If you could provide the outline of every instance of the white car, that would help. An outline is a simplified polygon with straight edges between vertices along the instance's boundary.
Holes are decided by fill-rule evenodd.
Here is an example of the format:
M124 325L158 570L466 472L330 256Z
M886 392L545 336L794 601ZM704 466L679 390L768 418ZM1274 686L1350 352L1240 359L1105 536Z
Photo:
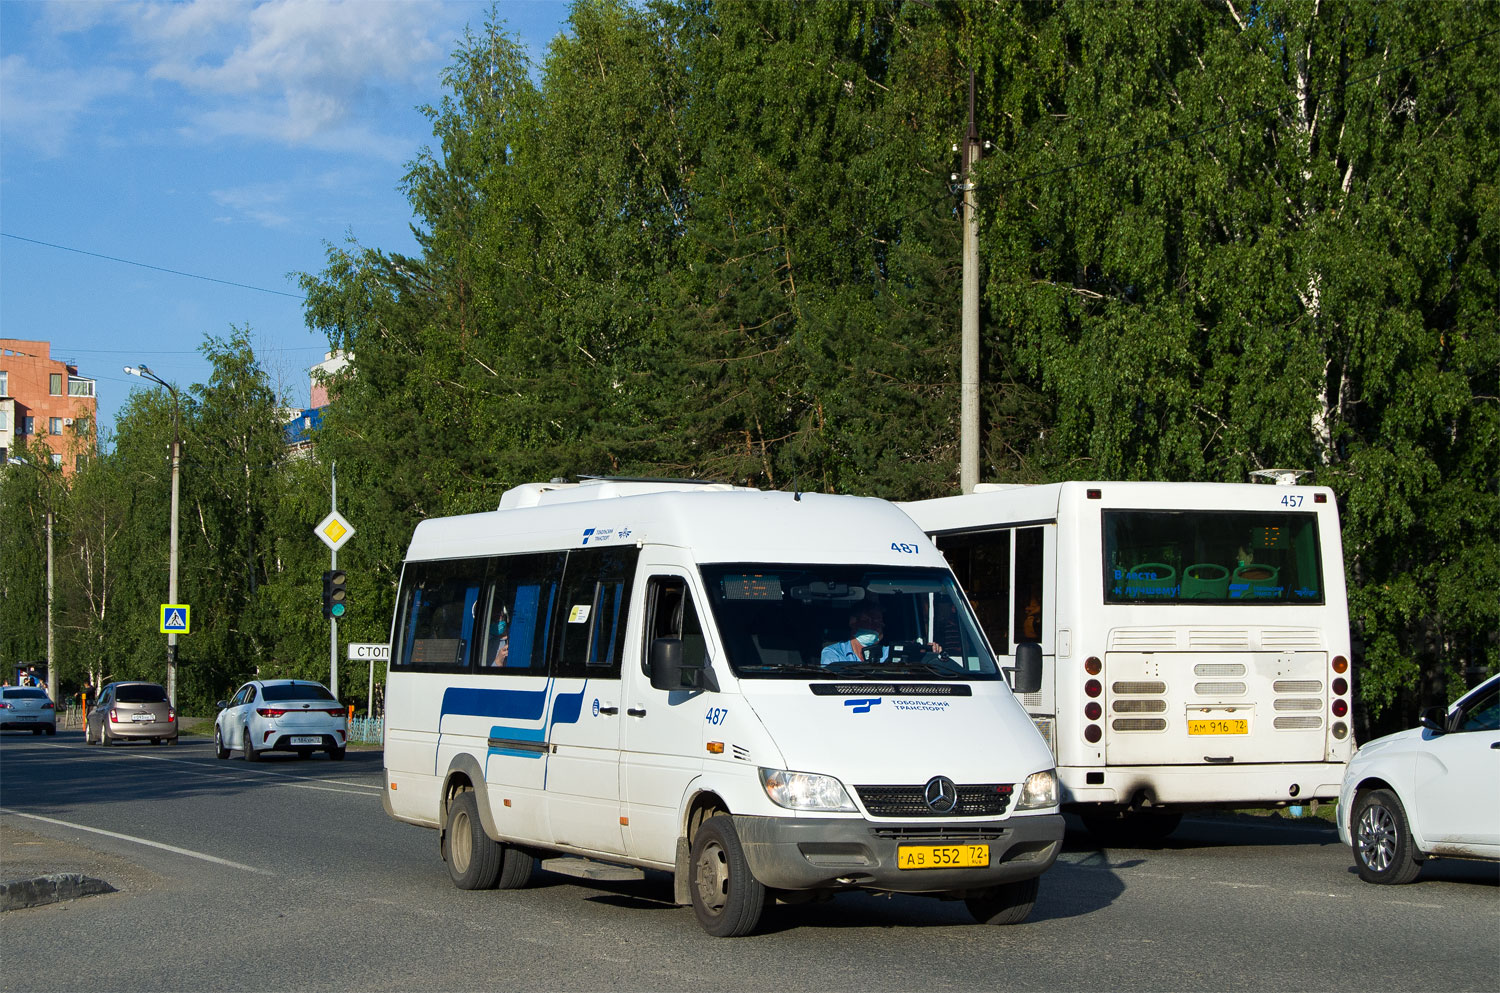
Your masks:
M1339 830L1341 841L1351 845L1359 875L1367 882L1397 884L1413 882L1427 857L1500 859L1500 677L1499 673L1464 695L1446 711L1433 707L1423 713L1419 727L1377 739L1361 746L1350 762L1340 791Z
M35 735L48 734L53 736L56 732L56 720L54 704L44 690L35 687L13 686L0 687L0 730L29 730Z
M327 688L316 681L284 679L248 682L241 687L230 701L218 701L220 711L215 720L215 751L219 759L227 758L233 749L240 749L245 759L253 761L266 751L292 751L305 759L318 750L326 751L331 759L340 760L345 757L347 742L347 712Z

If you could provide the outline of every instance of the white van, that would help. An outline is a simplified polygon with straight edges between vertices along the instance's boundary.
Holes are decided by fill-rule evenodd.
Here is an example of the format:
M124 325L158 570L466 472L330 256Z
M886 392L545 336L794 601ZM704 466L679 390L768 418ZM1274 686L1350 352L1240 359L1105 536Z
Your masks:
M907 515L882 500L667 481L591 480L574 484L530 484L505 492L498 511L422 522L416 529L402 574L392 633L385 731L385 807L392 817L440 830L440 849L456 886L471 888L524 886L538 856L548 870L594 879L639 878L647 868L674 873L676 896L712 935L749 934L769 898L795 903L855 888L962 899L980 921L1002 924L1024 920L1063 837L1053 756L1011 691L942 555ZM1040 660L1022 658L1013 669L1018 684L1040 679Z

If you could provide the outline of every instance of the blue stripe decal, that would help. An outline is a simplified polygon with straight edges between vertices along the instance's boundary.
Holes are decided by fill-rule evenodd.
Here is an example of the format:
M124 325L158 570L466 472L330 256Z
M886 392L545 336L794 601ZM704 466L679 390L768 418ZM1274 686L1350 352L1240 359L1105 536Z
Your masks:
M546 741L546 728L523 728L504 725L496 725L490 729L490 737L518 741L532 741L541 743ZM545 753L540 751L513 749L493 745L487 749L487 756L499 755L537 760L542 759Z
M554 702L552 713L552 724L574 724L579 721L584 697L587 688L586 681L584 686L578 693L558 694Z
M540 720L545 710L547 691L545 687L537 691L448 687L444 693L440 715L472 716L523 721Z

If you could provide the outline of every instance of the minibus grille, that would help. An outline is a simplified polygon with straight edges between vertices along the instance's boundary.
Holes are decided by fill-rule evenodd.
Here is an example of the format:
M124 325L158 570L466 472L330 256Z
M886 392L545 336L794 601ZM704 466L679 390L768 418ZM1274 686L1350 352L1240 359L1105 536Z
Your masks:
M953 811L941 813L932 810L924 800L924 786L890 786L886 785L856 786L856 790L863 805L872 816L885 817L954 817L997 816L1006 813L1013 788L1012 784L958 785L958 803Z

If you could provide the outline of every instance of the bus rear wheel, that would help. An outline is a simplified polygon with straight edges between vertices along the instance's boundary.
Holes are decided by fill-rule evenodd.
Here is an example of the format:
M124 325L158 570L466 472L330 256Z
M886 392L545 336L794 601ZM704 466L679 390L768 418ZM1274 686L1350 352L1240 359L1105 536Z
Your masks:
M465 790L453 798L448 810L443 852L452 882L461 890L493 889L500 875L502 847L487 836L479 816L475 793L471 790Z

